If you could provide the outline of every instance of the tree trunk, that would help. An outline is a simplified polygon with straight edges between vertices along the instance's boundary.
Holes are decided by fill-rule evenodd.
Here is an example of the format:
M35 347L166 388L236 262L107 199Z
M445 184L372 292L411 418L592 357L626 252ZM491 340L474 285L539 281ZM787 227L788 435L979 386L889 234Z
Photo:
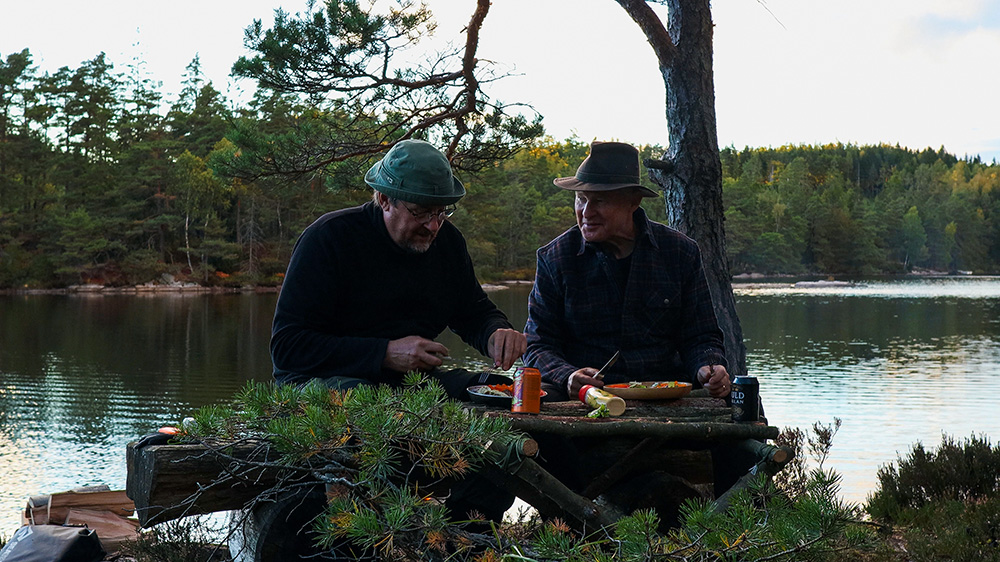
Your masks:
M669 224L697 241L700 247L717 317L724 334L729 373L734 376L746 373L746 349L743 341L742 330L736 310L726 250L722 193L722 174L717 135L712 58L713 48L713 24L708 0L665 0L669 13L669 30L665 29L659 18L644 0L617 0L639 26L656 54L666 88L666 112L670 145L660 161L647 161L651 180L663 190Z
M189 238L189 230L190 214L186 212L185 217L184 236L188 269L193 274L194 271L191 259L191 248Z

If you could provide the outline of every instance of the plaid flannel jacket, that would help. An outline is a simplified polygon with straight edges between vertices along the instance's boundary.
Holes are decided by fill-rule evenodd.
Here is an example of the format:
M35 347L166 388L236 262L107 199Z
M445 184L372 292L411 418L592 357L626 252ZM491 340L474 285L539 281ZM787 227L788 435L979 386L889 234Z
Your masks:
M544 381L564 386L570 374L582 367L600 367L619 349L622 356L603 378L608 383L650 380L673 380L692 381L697 386L696 374L699 367L708 363L726 366L722 333L717 322L698 247L692 239L669 227L650 221L640 207L633 216L637 230L627 283L623 292L616 278L614 258L585 242L578 227L573 227L537 251L536 281L529 296L526 334L528 343L525 364L540 369Z

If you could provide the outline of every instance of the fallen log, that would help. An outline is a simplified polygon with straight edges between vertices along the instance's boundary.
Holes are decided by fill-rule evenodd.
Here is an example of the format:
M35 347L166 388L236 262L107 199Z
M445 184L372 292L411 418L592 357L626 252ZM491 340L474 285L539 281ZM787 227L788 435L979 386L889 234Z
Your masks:
M327 473L320 475L307 468L286 466L276 462L281 455L267 443L255 442L212 448L199 444L136 446L135 442L128 444L126 453L127 469L126 494L134 502L137 518L143 526L154 525L186 516L239 509L269 491L278 492L280 488L299 488L325 482L327 477L336 478L337 474ZM534 456L538 450L538 444L529 438L514 444L515 455L508 455L507 445L492 442L489 447L499 454L499 464L515 462L517 458Z
M276 465L278 453L268 446L258 443L242 444L217 450L198 444L136 446L134 442L128 444L126 454L127 470L126 493L135 504L136 516L144 527L185 516L237 509L282 482L299 483L317 481L308 471Z

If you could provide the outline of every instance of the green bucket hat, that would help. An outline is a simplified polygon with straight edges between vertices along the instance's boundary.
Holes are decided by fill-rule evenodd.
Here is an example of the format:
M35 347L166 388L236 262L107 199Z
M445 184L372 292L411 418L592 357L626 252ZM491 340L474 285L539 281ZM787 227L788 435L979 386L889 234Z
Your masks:
M381 160L371 167L364 177L365 182L374 189L388 196L419 205L432 206L447 206L455 203L467 193L462 183L454 176L449 161L439 150L429 143L419 140L403 140L394 145Z

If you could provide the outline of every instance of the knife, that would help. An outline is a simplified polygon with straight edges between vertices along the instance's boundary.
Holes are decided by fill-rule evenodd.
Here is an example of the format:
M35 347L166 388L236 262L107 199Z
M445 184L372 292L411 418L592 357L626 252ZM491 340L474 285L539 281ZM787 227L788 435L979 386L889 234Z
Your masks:
M598 380L602 380L605 372L609 368L616 362L620 355L620 350L618 350L609 360L593 377Z

